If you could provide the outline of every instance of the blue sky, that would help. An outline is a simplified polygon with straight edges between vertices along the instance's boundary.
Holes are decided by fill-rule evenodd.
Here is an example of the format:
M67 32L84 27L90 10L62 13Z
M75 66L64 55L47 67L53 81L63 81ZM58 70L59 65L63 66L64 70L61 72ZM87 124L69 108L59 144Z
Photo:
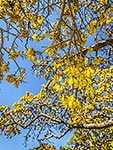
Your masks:
M12 102L18 101L21 96L25 95L26 91L29 91L33 93L34 94L38 93L41 87L41 84L44 82L42 78L42 80L37 78L36 77L30 70L29 64L27 62L26 64L27 68L29 73L26 78L26 81L29 83L22 83L19 87L18 89L14 88L15 87L11 84L7 83L4 81L0 84L0 89L1 87L0 94L0 105L10 105L14 103ZM15 137L11 139L7 139L6 137L2 136L0 138L0 150L26 150L29 148L23 148L25 147L21 144L24 142L24 137L23 139L24 134L22 135L20 135ZM32 142L31 144L29 144L30 147L34 147L33 146ZM24 132L24 131L25 130L21 131Z
M1 90L0 91L0 105L10 105L14 102L18 100L23 95L25 95L26 91L29 91L35 94L40 91L41 85L44 81L43 79L39 79L34 75L30 72L30 68L28 66L29 74L27 76L26 81L28 81L28 83L22 83L18 89L14 88L14 86L3 81L0 85ZM23 146L25 132L26 131L22 130L22 134L16 136L11 139L8 139L4 136L0 136L0 150L29 150L29 149L34 147L38 145L37 141L34 142L28 141L28 146L26 147ZM70 134L67 135L59 141L57 140L53 140L56 144L58 147L66 143L67 139L72 135Z
M18 101L21 96L25 95L26 91L29 91L35 95L36 94L40 91L41 85L42 83L43 85L44 81L45 80L37 78L36 75L33 74L30 67L30 63L27 62L29 61L21 61L19 59L19 65L26 68L28 73L25 81L29 83L22 83L17 90L13 85L8 83L4 80L1 82L0 87L0 105L11 105L16 101ZM22 130L22 134L16 136L11 139L8 139L4 136L0 136L0 150L29 150L29 149L37 146L38 144L35 140L35 142L28 141L28 148L24 147L23 142L24 144L24 138L25 132L26 131ZM66 143L71 136L71 133L68 134L60 140L57 140L53 139L53 142L55 142L57 147L59 147L66 144ZM36 49L39 50L41 49L41 45L40 44L37 44L33 42L31 44L31 41L28 45L28 47L32 46ZM0 19L0 27L5 28L5 24ZM11 40L11 38L9 42L5 41L7 47L10 46ZM16 64L12 63L11 68L12 72L14 69ZM21 50L25 50L25 49L21 43L20 44L20 48ZM45 41L42 45L45 46L46 46L48 41ZM55 21L55 17L51 18L51 21ZM59 15L58 13L57 15ZM7 56L6 57L7 59Z
M21 96L25 95L26 91L29 91L34 94L33 95L37 94L40 90L41 86L45 81L44 79L40 79L36 77L36 76L31 70L31 63L24 59L25 60L20 60L18 61L19 65L26 68L28 73L25 80L28 83L24 83L20 84L19 88L16 89L13 85L8 83L4 80L1 82L0 87L0 105L11 105L16 101L18 101ZM8 139L4 136L0 136L0 150L29 150L29 149L37 146L38 145L37 141L34 142L28 141L28 146L26 147L23 146L24 140L25 130L22 130L22 134L16 136L11 139ZM71 136L71 134L69 134L60 140L61 141L53 139L53 142L55 142L57 147L61 147L59 146L66 144L67 138L68 140ZM12 72L15 68L15 65L12 60L11 68ZM41 48L40 45L30 43L33 45L35 49L36 48L38 47L39 49Z
M41 87L41 84L45 82L44 81L43 79L39 79L34 75L30 72L30 68L28 66L29 70L29 74L27 76L26 81L28 81L28 83L22 83L18 89L14 88L14 86L3 81L0 85L1 90L0 91L0 105L10 105L14 102L18 100L23 95L25 95L26 91L29 91L33 93L34 94L38 93ZM34 147L38 145L37 141L34 142L28 141L28 146L26 147L25 148L23 144L24 142L24 138L25 132L26 131L22 130L22 134L16 136L11 139L8 139L4 136L0 136L0 150L29 150L29 149ZM55 142L57 147L61 146L62 145L66 144L67 138L68 140L71 136L71 134L69 134L60 140L57 140L53 139L53 142Z

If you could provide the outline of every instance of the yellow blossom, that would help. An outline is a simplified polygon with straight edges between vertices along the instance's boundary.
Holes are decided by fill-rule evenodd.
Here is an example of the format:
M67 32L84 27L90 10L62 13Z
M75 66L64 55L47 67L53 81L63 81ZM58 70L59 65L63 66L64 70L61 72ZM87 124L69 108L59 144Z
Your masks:
M36 61L36 56L35 51L32 47L28 49L25 53L28 57L28 60L31 61Z
M35 32L32 36L32 37L37 44L40 40L39 41L38 36Z

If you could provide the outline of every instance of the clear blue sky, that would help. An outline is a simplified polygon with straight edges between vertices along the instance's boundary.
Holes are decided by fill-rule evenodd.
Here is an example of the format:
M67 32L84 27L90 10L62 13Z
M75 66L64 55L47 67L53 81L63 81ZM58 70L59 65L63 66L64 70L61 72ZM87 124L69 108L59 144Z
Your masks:
M22 95L25 95L26 91L29 91L35 94L40 91L41 85L44 81L42 78L42 80L37 78L31 73L30 72L30 68L29 71L29 75L27 75L26 81L30 81L27 83L22 83L18 89L14 88L14 86L5 82L5 81L0 84L1 89L0 92L0 105L10 105L14 102L18 100ZM25 132L26 131L22 130L22 135L18 135L12 138L13 139L8 139L4 136L0 136L0 150L29 150L29 149L34 147L38 145L37 141L34 142L28 141L28 146L26 147L23 146ZM59 140L54 140L54 141L58 147L62 145L66 144L67 138L68 140L71 135L72 134L69 134L65 137L61 139L63 140L57 141ZM30 67L26 67L28 68Z
M36 75L32 73L30 66L32 64L27 62L29 61L25 60L19 60L19 65L26 68L28 73L25 81L29 83L22 83L17 90L13 85L6 82L5 80L1 82L0 87L0 105L11 105L16 101L18 101L21 96L25 95L26 91L29 91L35 95L36 94L40 91L41 86L45 81L42 79L37 78ZM29 150L29 149L37 146L38 145L37 141L34 142L28 141L28 146L26 147L25 148L23 144L24 142L24 138L25 132L26 131L22 130L22 135L18 135L12 138L13 139L8 139L4 136L0 136L0 150ZM71 136L71 134L68 134L68 135L60 140L53 140L56 144L58 148L60 146L66 144L67 138L68 140ZM37 44L33 45L36 49L38 47L39 50L40 46L41 45L35 45ZM13 63L12 64L12 69L13 71L15 67Z
M5 82L4 80L0 85L1 90L0 91L0 105L10 105L14 102L18 100L19 100L19 98L23 95L25 95L26 91L29 91L33 93L34 94L38 93L41 87L41 85L44 81L40 79L36 78L37 77L30 72L30 68L28 63L26 63L26 66L28 70L29 74L27 76L26 81L28 81L28 83L25 83L21 84L19 88L18 89L14 88L14 86ZM26 150L29 148L24 148L24 146L22 144L24 140L23 136L25 135L23 134L24 135L20 135L15 137L11 139L7 139L6 137L2 136L0 138L0 150ZM33 143L32 143L27 146L33 147Z
M30 70L30 64L26 61L19 61L20 66L27 68L28 73L26 79L26 81L29 83L24 83L20 85L18 89L14 88L15 87L11 84L6 83L8 82L2 81L2 83L0 85L0 105L11 105L16 101L18 101L21 96L25 95L26 91L29 91L35 95L36 94L40 91L41 85L42 83L43 85L44 81L45 80L37 78ZM22 129L22 134L16 136L11 139L8 139L4 136L0 136L0 150L29 150L29 149L34 147L38 145L38 144L35 140L35 142L28 141L28 146L26 149L23 144L24 140L25 131L23 130ZM65 145L68 140L66 139L70 139L71 135L70 133L65 136L65 137L60 140L54 140L53 138L53 142L55 142L57 147L64 145ZM29 46L34 46L34 48L40 50L41 46L39 43L38 45L35 43L30 43ZM0 20L0 25L1 27L5 27L4 23ZM11 42L11 38L10 41L6 43L7 45L8 46L9 46ZM21 49L24 48L23 50L25 49L20 43ZM55 19L55 18L51 18L53 22ZM44 43L43 46L46 46L47 43ZM15 66L13 66L14 64L12 66L12 70L13 70Z
M22 83L18 89L14 88L14 86L5 82L5 81L0 84L0 89L1 87L0 94L0 105L10 105L14 102L18 100L23 95L25 95L26 91L29 91L33 93L34 94L38 93L41 87L41 84L45 82L44 81L43 79L39 79L34 75L30 72L30 68L29 65L25 67L27 67L29 71L29 74L27 76L26 81L30 81L27 83ZM38 145L37 141L34 142L28 141L28 146L26 147L23 146L25 132L26 131L22 130L22 135L18 135L12 138L13 139L8 139L4 136L0 136L0 150L29 150L29 149L34 147ZM67 138L68 140L71 136L71 134L69 134L60 140L53 140L56 144L58 148L60 146L66 144Z
M42 83L43 85L44 81L45 80L37 78L35 74L34 75L32 71L31 72L30 63L27 63L29 62L24 60L22 61L23 60L19 61L19 65L24 67L27 68L28 73L26 79L26 81L29 83L22 83L17 90L13 85L6 82L7 81L2 81L2 83L0 85L0 105L10 105L14 103L15 101L19 100L20 97L24 95L25 95L26 91L29 91L35 95L36 94L40 91L41 85ZM22 130L22 135L18 135L15 137L11 139L8 139L4 136L0 136L0 150L29 150L29 149L37 146L38 144L35 140L35 142L28 141L28 146L27 148L23 146L25 132L26 131ZM65 143L70 139L71 135L70 133L65 136L65 137L60 140L53 140L56 144L57 147L67 144ZM34 46L34 48L37 48L37 46L39 51L41 47L38 43L38 45L34 43L30 43L29 45L30 47L30 44ZM91 41L91 36L88 40L87 45L88 47L89 43L92 44ZM15 64L12 64L12 71L13 70L15 66L13 66ZM43 44L46 45L46 43Z

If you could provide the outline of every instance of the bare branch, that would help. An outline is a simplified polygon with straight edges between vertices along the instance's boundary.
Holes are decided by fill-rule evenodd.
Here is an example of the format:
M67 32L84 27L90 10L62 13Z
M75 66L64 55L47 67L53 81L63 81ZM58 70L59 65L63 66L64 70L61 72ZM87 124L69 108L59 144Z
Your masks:
M107 128L113 126L113 120L109 120L109 121L97 124L81 124L73 125L72 128L81 128L84 129L82 128L87 129L98 129Z
M49 139L53 137L57 139L60 139L66 135L70 130L71 129L67 129L67 130L60 135L60 136L53 134L52 134L49 136L44 137L45 139Z
M91 46L92 49L93 47L93 50L97 52L98 50L106 46L109 46L113 45L113 38L110 39L104 40L103 40ZM88 48L83 48L86 50L83 50L83 54L85 55L88 51Z
M43 113L40 113L38 116L34 117L34 119L32 121L27 124L26 125L16 121L12 118L15 124L19 125L20 126L25 129L26 128L30 126L34 121L35 123L35 119L36 121L37 119L42 117L50 119L52 122L52 123L56 123L61 124L62 123L66 124L63 120L55 119L53 117Z

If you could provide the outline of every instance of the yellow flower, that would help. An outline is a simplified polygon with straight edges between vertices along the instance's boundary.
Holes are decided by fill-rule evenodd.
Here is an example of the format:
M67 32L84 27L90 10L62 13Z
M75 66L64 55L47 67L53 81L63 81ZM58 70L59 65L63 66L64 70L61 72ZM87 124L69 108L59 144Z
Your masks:
M72 108L73 106L73 102L74 104L75 99L74 95L70 95L69 97L68 95L68 102L69 108Z
M2 74L4 73L0 73L0 82L2 80L4 75Z
M90 45L88 48L88 53L90 53L94 50L93 49Z
M91 35L95 34L98 28L97 24L98 22L99 21L96 20L92 21L89 25L89 32Z
M17 59L19 57L20 53L21 52L17 52L12 50L10 55L10 59Z
M32 47L28 49L25 53L28 57L28 60L31 61L36 61L36 57L34 49Z
M89 59L87 57L85 60L85 65L87 65L89 61Z
M12 75L8 75L6 79L7 82L11 83L15 81L15 79Z
M32 37L34 40L37 39L37 35L38 36L35 32L32 36Z
M56 74L55 73L54 78L55 83L56 81L61 82L62 78L60 75Z
M37 21L37 23L42 24L43 20L44 22L44 17L42 16L38 16Z
M35 32L32 36L32 37L37 44L40 40L39 41L38 36Z
M81 38L84 44L86 42L88 35L83 33L82 35L81 33Z
M55 55L56 53L56 48L55 47L51 47L49 45L45 51L48 55Z
M51 24L55 29L56 25L56 22L52 22Z
M8 72L9 71L9 67L6 65L2 65L1 68L3 72Z
M73 79L75 78L71 77L68 79L68 85L71 86L73 85L75 80Z
M61 89L60 85L58 84L59 83L55 84L53 88L57 91L55 92L59 92Z
M99 3L102 5L107 5L108 4L108 0L99 0Z
M34 5L36 2L36 0L30 0L30 3L31 1Z

